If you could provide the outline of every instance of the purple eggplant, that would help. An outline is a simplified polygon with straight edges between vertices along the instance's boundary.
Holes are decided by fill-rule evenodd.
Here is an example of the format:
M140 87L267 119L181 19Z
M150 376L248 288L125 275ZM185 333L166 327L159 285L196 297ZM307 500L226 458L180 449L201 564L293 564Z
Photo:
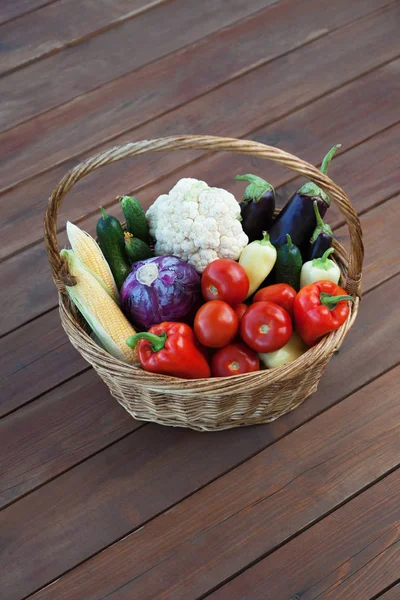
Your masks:
M264 231L268 231L272 223L275 207L275 190L271 184L259 177L251 174L242 175L236 176L236 180L250 182L246 189L244 195L240 204L243 230L249 238L249 242L261 239Z
M312 260L316 258L320 258L323 256L327 249L331 248L333 244L333 238L325 233L320 233L316 240L311 246L308 260Z
M317 201L313 202L317 225L310 240L309 253L309 260L313 260L315 258L321 258L327 249L332 247L333 243L333 233L331 227L323 221L319 211Z
M330 200L326 193L313 182L307 182L293 195L276 218L269 232L270 236L270 240L273 245L278 247L286 243L286 235L290 235L294 244L301 249L302 253L306 253L306 249L314 230L316 226L316 219L314 211L313 202L317 202L320 215L324 216L330 204ZM320 169L322 173L327 174L328 167L331 160L341 145L335 145L324 158Z

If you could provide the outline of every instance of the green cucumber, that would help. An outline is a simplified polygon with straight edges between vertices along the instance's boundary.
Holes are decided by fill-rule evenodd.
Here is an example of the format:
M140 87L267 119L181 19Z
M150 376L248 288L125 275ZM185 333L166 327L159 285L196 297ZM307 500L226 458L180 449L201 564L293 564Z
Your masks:
M125 248L126 254L131 264L135 262L149 258L153 256L153 254L149 246L139 238L135 237L129 232L124 232L125 242Z
M97 223L96 232L99 245L109 265L117 285L119 290L131 269L131 266L125 252L124 232L120 223L115 217L108 215L103 207L101 207L102 215Z
M150 239L148 226L144 210L136 198L124 195L125 196L120 197L122 208L126 222L126 230L131 233L134 237L138 238L147 244L148 244Z
M288 233L287 236L287 242L281 246L277 248L277 259L275 265L275 278L277 283L286 283L298 291L300 287L300 276L302 265L302 257L299 248L293 244L291 237Z

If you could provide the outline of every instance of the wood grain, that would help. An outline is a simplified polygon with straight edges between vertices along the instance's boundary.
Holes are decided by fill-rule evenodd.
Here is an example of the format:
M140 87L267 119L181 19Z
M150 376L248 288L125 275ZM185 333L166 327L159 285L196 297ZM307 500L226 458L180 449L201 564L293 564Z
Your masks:
M390 532L386 541L387 546L382 545L379 549L379 553L372 560L349 578L337 585L320 596L320 600L353 600L356 595L366 596L368 594L374 595L398 578L400 570L400 541L398 535L398 526L397 529Z
M0 411L1 417L29 401L83 370L89 366L70 343L61 326L58 310L53 310L0 340L0 384L1 388Z
M394 205L399 202L399 196L395 196L394 198L368 212L361 217L363 230L365 232L366 256L363 269L363 289L368 289L368 287L377 286L398 272L398 251L396 245L392 242L397 237L392 223L398 223L399 215ZM345 246L349 247L349 239L347 227L343 226L335 232L335 237ZM396 324L400 330L400 321ZM391 239L391 245L386 244ZM385 242L382 239L387 238Z
M64 600L104 598L175 598L197 598L276 546L312 523L398 465L400 459L399 408L398 398L400 368L393 370L247 461L127 537L116 545L58 581L37 596L38 600L57 597ZM37 553L44 546L56 552L60 542L44 525L51 517L52 510L42 504L41 517L23 532L18 526L18 516L25 510L34 511L40 494L39 490L29 496L30 506L23 499L2 512L5 534L10 537L10 547L18 546L19 566L27 568L26 574L32 588L51 575L51 564L40 559ZM69 506L68 515L74 526L73 531L63 518L63 555L58 557L57 575L66 565L69 552L64 543L71 543L77 529L76 513L82 502L76 498L74 507ZM7 597L9 586L26 594L26 582L17 581L11 564L6 562L6 578L3 583L3 592ZM130 495L130 513L137 513L133 506L140 501L138 494L131 495L126 488L122 502ZM213 436L212 450L215 460L220 459L220 453L214 445L220 440L220 434ZM85 502L84 513L91 514L92 532L98 529L92 525L95 514L91 504ZM232 433L230 453L236 447L232 438L241 439L247 432L243 431ZM47 498L55 495L58 503L60 495L51 489L54 482L47 485ZM91 460L66 475L77 477L83 465L87 469ZM197 477L197 468L191 456L191 478ZM137 439L142 432L149 434L151 425L130 436ZM262 432L268 426L251 428L252 435ZM76 564L82 555L75 548L73 559ZM83 524L79 529L82 538L87 541ZM127 512L112 504L118 515ZM153 504L160 499L157 493L151 496ZM111 462L105 459L109 449L101 454L109 467ZM92 484L92 496L101 492ZM167 493L175 486L170 478ZM125 526L135 528L132 518ZM120 473L123 463L120 459L117 467ZM80 498L86 494L80 485ZM56 480L59 487L63 480L63 476Z
M298 597L302 600L369 598L392 583L398 575L400 564L399 544L400 508L398 501L400 490L400 471L398 470L329 516L218 590L206 597L215 600L286 600Z
M374 73L329 96L329 85L340 86L346 74L327 63L315 64L315 54L328 57L340 47L349 45L353 39L352 28L343 28L348 30L346 40L338 38L341 30L296 51L288 63L288 56L279 59L262 68L136 130L134 136L127 134L114 140L115 144L134 139L144 139L171 133L209 133L238 136L249 136L284 148L309 160L319 161L339 133L342 143L348 146L358 142L395 122L399 118L394 103L385 104L385 110L381 109L382 91L387 98L400 97L400 61L396 61ZM65 219L75 220L98 208L100 204L109 205L120 191L138 190L173 171L182 172L184 164L200 154L193 151L186 153L171 153L158 156L149 155L116 163L88 177L73 188L60 212L60 226L65 227ZM4 241L1 252L3 256L21 248L21 238L15 235L15 227L23 227L26 233L23 244L31 243L42 237L42 222L46 198L68 169L77 164L75 159L29 181L0 198L0 208L3 214L1 232ZM298 85L302 85L301 72L310 68L310 77L315 77L315 84L303 90L310 100L321 94L322 98L313 105L301 110L297 122L294 114L281 120L276 124L262 126L266 119L265 104L269 104L268 122L278 119L285 111L288 104L299 105ZM215 173L226 173L228 189L241 190L232 186L233 176L237 169L245 168L250 161L240 157L217 155ZM289 173L269 163L267 174L275 185L284 182ZM346 64L350 63L353 56L355 72L360 68L359 52L347 53ZM141 199L146 207L157 196L150 191ZM18 169L3 169L2 176L15 178ZM225 111L223 105L228 94L236 105ZM327 113L338 119L336 132L332 131L332 120L326 118ZM384 31L382 44L387 44L386 50L394 46ZM19 153L9 147L8 155L12 161ZM271 83L260 88L259 80L265 78ZM323 140L318 146L311 155L314 140ZM332 82L327 81L326 71L332 72ZM250 163L264 169L267 163ZM285 83L287 77L294 81L288 88ZM213 162L203 166L213 172ZM354 36L363 38L361 31L355 31ZM254 97L249 98L251 86ZM193 165L192 172L196 173L197 166ZM373 56L378 56L378 47ZM82 207L82 196L86 200ZM286 118L290 120L285 128Z
M231 432L222 432L216 436L211 433L197 433L192 431L149 425L144 427L68 472L1 511L0 524L3 542L0 549L2 569L0 575L2 598L6 600L26 595L75 564L112 542L205 484L241 461L242 457L251 455L256 447L263 448L266 433L260 428L244 428L237 436ZM22 579L17 574L21 566L26 574ZM35 534L26 527L28 520L35 529ZM43 528L44 523L50 518L52 526ZM25 511L25 517L21 520L21 510ZM47 555L45 560L42 551Z
M119 24L128 19L160 4L165 0L58 0L56 4L47 5L18 19L0 27L0 76L62 49L80 42L89 37Z
M381 600L397 600L400 596L400 584L397 584L387 591L377 597Z
M19 17L26 13L47 5L57 0L2 0L0 4L0 23L6 22L17 17Z
M0 421L0 433L1 445L4 451L0 453L0 508L66 470L143 425L133 419L110 395L108 389L92 369L49 393L27 407Z
M24 254L23 265L18 258L23 255L17 255L1 265L0 286L4 286L0 292L0 303L2 307L2 319L0 325L0 334L4 334L20 324L38 316L47 309L54 307L58 301L57 291L54 285L50 285L45 249L43 245L36 245ZM12 297L15 292L17 297Z
M196 43L163 58L61 106L47 112L0 135L0 154L2 189L82 153L123 133L126 128L130 130L203 94L252 68L275 58L327 32L326 24L331 30L377 7L376 0L359 3L351 3L341 0L334 5L328 0L320 1L311 21L308 13L296 0L288 0L266 8L255 15L200 40ZM85 26L84 16L78 12L80 22ZM283 27L288 35L280 35ZM49 27L40 20L41 27ZM79 0L64 0L69 3ZM56 14L56 22L61 22ZM171 81L171 71L175 75ZM100 11L102 18L107 16Z
M228 12L224 0L205 0L200 4L194 0L171 0L114 28L88 39L57 54L43 59L5 77L2 81L2 106L0 112L0 130L8 129L25 120L79 96L135 69L174 51L277 1L275 0L249 0L245 3L240 0L230 0ZM50 81L56 81L58 85L50 85Z

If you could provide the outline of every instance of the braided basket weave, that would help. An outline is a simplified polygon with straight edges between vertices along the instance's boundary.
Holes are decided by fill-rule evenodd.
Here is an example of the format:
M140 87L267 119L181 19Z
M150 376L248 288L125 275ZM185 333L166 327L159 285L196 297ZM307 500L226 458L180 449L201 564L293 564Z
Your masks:
M217 430L272 421L296 407L316 389L320 378L332 355L338 349L356 317L359 305L363 248L361 227L356 213L342 189L313 166L284 151L253 141L207 136L178 136L131 143L97 154L77 166L66 175L51 195L44 221L45 241L54 282L59 292L59 306L62 325L73 345L93 367L108 386L111 393L134 418L166 425L187 427L198 430ZM230 377L193 380L186 380L150 373L116 359L103 350L91 339L83 320L70 302L64 285L74 285L74 278L69 274L66 262L61 259L57 242L57 213L65 196L75 183L96 169L125 158L146 153L167 150L184 150L190 148L247 154L271 160L308 178L326 191L337 205L345 218L350 232L351 249L349 257L341 245L335 241L335 256L342 273L341 285L356 299L350 308L350 316L341 328L325 337L315 346L290 364L273 369Z

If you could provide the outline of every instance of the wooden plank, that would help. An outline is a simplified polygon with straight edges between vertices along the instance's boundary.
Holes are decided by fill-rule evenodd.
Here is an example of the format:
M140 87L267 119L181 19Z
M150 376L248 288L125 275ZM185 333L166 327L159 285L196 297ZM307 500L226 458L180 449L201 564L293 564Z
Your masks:
M247 565L317 520L398 465L400 459L399 404L400 368L396 368L188 498L164 514L141 527L116 545L47 588L37 598L91 599L104 597L153 599L159 597L179 599L197 598ZM111 528L108 521L100 531L98 518L106 506L101 471L111 467L109 454L132 438L138 439L141 433L149 435L153 426L148 426L99 455L106 467L96 464L96 482L90 465L97 456L45 486L46 494L39 490L1 512L2 528L9 542L9 551L17 547L18 568L25 571L24 581L17 577L14 565L5 557L2 587L6 600L12 592L19 597L81 560L84 547L88 554L107 540L103 530ZM114 470L114 488L123 480L124 496L113 502L115 539L123 514L126 519L123 535L139 526L137 506L144 488L133 495L131 478L122 475L128 468L121 455ZM157 464L169 483L159 495L154 485L146 492L146 507L157 513L161 496L166 507L171 492L188 480L181 471L177 485L174 474L165 474L164 451ZM221 459L220 434L213 436L212 443L200 434L205 450L211 451L214 458L208 469ZM53 531L45 524L54 518L54 499L57 504L57 514L67 514ZM191 479L197 480L199 470L192 454L187 463ZM232 452L238 447L232 441L248 434L246 430L229 432ZM75 489L73 505L64 496L68 489ZM249 429L252 436L265 432L265 426ZM91 534L87 530L84 516L91 514ZM80 545L70 550L79 530ZM33 520L28 514L36 514L40 498L41 511ZM102 498L100 506L94 507L93 497ZM59 554L60 530L62 534L63 551ZM202 452L201 467L208 462ZM22 513L25 517L24 527L19 525ZM39 555L45 552L47 558L44 562ZM87 501L87 485L92 493ZM56 554L57 567L52 564ZM85 468L85 477L79 474ZM141 519L149 516L142 512Z
M397 579L400 571L400 542L397 531L390 532L391 536L387 541L387 546L382 545L379 552L370 563L364 565L358 572L354 574L348 579L335 586L320 596L320 600L353 600L356 594L360 594L360 597L378 593L395 579Z
M263 447L266 432L249 428L236 432L223 432L217 436L210 433L202 434L187 430L148 425L68 472L1 511L0 522L3 542L0 549L2 567L0 581L7 586L2 588L2 600L19 598L33 591L67 568L86 558L99 549L124 535L132 528L165 509L239 462L243 455L251 455L255 447ZM44 561L41 551L32 554L33 548L28 549L28 530L18 526L17 512L24 506L35 514L31 524L35 527L52 515L51 542L44 530L39 531L38 550L53 549ZM21 547L17 549L20 543L30 553L29 570L17 583L15 577L25 560ZM79 514L86 513L85 522L82 529Z
M395 122L399 118L392 101L387 103L383 111L381 105L382 92L386 98L400 97L400 59L330 95L324 73L330 68L328 64L319 66L312 62L312 55L330 56L344 41L335 37L341 32L336 32L327 46L327 37L297 51L292 57L293 64L285 57L267 65L264 76L251 74L243 78L243 84L239 87L237 81L227 85L223 93L219 90L136 130L134 139L143 139L176 133L201 132L237 136L247 136L254 126L259 127L250 137L282 147L312 161L320 161L328 145L333 143L331 122L325 115L330 114L337 119L337 134L346 147L357 143ZM99 204L109 205L115 198L116 190L133 191L147 185L175 170L183 171L182 166L199 153L187 152L145 156L116 163L87 177L71 190L60 213L59 226L63 227L67 218L75 220L98 208ZM41 237L45 199L68 169L75 165L73 160L45 173L0 197L0 207L3 217L0 231L3 241L0 257L21 248L21 237L14 234L17 227L25 230L24 244L29 244ZM269 95L275 96L282 101L269 106L269 119L278 119L289 105L298 103L296 77L301 82L298 73L310 68L312 63L316 72L316 86L306 90L310 100L321 92L322 98L313 105L300 111L298 121L295 113L275 124L261 126L266 119L263 101L267 104ZM241 192L243 186L233 187L233 173L248 166L263 168L266 162L240 156L218 155L208 161L187 168L193 172L214 172L220 181L223 172L229 189ZM288 172L269 163L267 174L275 185L287 181ZM254 97L260 96L260 101L249 107L247 90L251 76L254 80ZM224 97L228 93L239 103L235 109L223 111ZM342 72L334 68L335 87L344 81ZM150 189L142 202L147 206L156 196ZM256 90L262 77L271 82L269 86ZM130 133L115 140L115 144L133 139ZM293 86L283 86L286 77L293 79ZM355 66L359 63L359 53L354 55ZM355 36L363 38L365 34L356 31ZM324 47L313 47L316 43L321 44L325 40ZM9 147L10 158L16 153ZM10 177L4 170L3 177ZM365 112L365 120L359 117ZM204 105L206 98L212 99ZM86 200L82 207L82 196ZM349 45L353 37L349 35ZM350 61L350 53L345 60Z
M0 4L0 23L3 23L21 16L34 10L52 3L57 0L2 0Z
M397 584L387 591L376 598L376 600L380 599L381 600L397 600L400 596L400 584Z
M58 0L57 4L52 3L0 27L0 38L2 42L0 49L0 76L81 41L91 36L95 35L162 3L165 0L95 0Z
M0 420L0 437L3 450L0 454L0 509L11 502L73 466L143 425L133 419L110 395L109 390L92 369L51 392L35 402L5 419Z
M3 188L21 181L106 141L160 115L201 95L254 67L294 49L329 30L324 28L328 22L331 30L377 7L376 0L359 3L351 3L341 0L334 5L327 0L318 3L311 21L308 12L296 0L287 0L267 8L253 16L222 31L216 32L179 52L174 53L129 74L10 130L0 135L0 162L2 166L0 173ZM288 35L281 36L283 27ZM381 5L389 0L379 0ZM64 0L69 3L78 0ZM175 74L171 81L171 73Z
M0 340L0 355L2 359L0 365L0 385L2 393L0 400L0 417L24 404L69 378L88 368L88 364L73 347L69 341L61 326L58 310L53 310Z
M171 0L143 14L97 36L90 38L55 55L43 59L5 77L2 82L2 106L0 112L0 130L4 130L45 111L55 107L163 56L174 51L277 1L275 0L250 0L244 3L240 0L231 0L228 11L223 0L205 0L200 4L194 0ZM47 85L51 81L56 81L58 85Z
M394 204L398 199L398 195L391 200L367 213L362 216L361 220L366 248L365 259L363 269L363 279L362 283L364 288L380 285L385 280L398 272L397 267L395 243L393 243L397 238L391 223L392 218L398 223L399 216L397 212L394 208ZM335 236L345 247L349 248L349 236L347 226L343 226L339 230L335 231ZM392 241L392 247L382 252L382 247L388 243L382 241L385 236ZM375 234L372 234L372 229L375 229Z
M400 471L398 470L329 516L218 590L206 597L216 600L284 600L295 598L311 600L370 598L393 582L400 572L400 506L398 500L400 489Z
M6 333L23 322L38 316L48 308L54 307L58 300L56 289L49 280L49 268L44 247L40 245L30 248L24 255L26 259L22 267L23 273L20 269L19 254L1 265L0 285L5 286L0 292L0 303L2 307L2 319L0 325L0 334ZM12 296L16 292L17 298ZM20 314L24 315L22 319ZM32 277L33 281L29 282Z

